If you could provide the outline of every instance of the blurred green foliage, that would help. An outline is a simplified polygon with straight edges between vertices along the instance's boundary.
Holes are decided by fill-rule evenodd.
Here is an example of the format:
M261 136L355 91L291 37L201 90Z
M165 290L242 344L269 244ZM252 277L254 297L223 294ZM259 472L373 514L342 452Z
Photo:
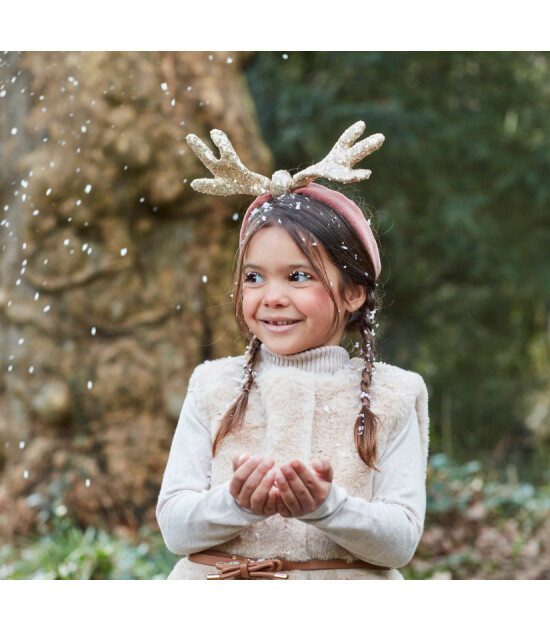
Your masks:
M473 460L464 464L458 464L449 460L444 454L438 454L431 457L427 483L427 524L441 520L442 516L450 517L464 513L475 503L482 503L486 512L484 519L486 523L495 524L501 520L512 518L519 522L525 529L534 530L544 523L550 512L550 485L536 487L530 483L496 479L493 473L487 474L479 461ZM516 474L511 470L510 475Z
M140 531L138 537L133 538L111 534L92 528L81 531L68 517L58 517L52 524L52 533L28 540L19 538L14 545L6 545L0 548L0 579L52 579L85 580L166 579L178 559L166 548L159 532L145 528Z
M424 53L400 52L291 52L286 61L276 52L255 54L248 63L247 78L256 103L263 136L275 154L275 168L299 169L324 157L343 130L359 119L366 121L368 133L381 132L387 137L384 146L359 165L374 171L370 181L344 187L347 193L356 193L374 209L373 225L377 228L383 256L380 284L384 301L378 338L378 357L422 374L429 385L433 449L460 458L492 454L497 465L516 457L518 464L538 458L527 474L540 481L549 453L547 442L550 424L550 355L549 344L550 316L550 118L547 113L550 90L550 57L549 53L467 52ZM542 438L525 427L541 392L546 396L537 416L543 425Z
M427 508L425 526L426 535L420 546L415 560L401 571L406 579L428 579L439 574L445 574L455 579L482 578L492 578L496 570L509 571L497 577L510 579L519 578L524 570L519 559L526 544L535 542L547 522L550 511L550 485L538 486L515 480L517 473L512 466L508 471L508 478L498 480L494 471L487 471L479 461L473 460L461 465L451 461L443 453L430 456L427 480ZM480 550L478 542L490 530L489 539L497 539L492 548ZM438 539L429 534L438 528L447 544L440 549L434 542ZM507 537L501 534L507 527L511 532ZM550 567L547 562L541 571L548 571ZM541 537L539 548L543 549L545 544ZM533 564L532 558L527 558L526 564Z

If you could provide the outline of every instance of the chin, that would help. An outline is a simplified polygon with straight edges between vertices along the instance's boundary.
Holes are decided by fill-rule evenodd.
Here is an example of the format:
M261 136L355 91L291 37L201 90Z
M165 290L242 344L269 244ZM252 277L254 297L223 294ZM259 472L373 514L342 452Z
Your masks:
M276 354L283 355L290 355L297 354L306 350L310 349L296 344L280 343L274 343L260 339L265 346L272 352Z

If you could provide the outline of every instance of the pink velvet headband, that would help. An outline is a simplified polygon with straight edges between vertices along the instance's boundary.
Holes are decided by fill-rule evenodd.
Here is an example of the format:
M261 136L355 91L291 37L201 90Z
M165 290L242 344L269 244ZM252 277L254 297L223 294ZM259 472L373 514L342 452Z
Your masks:
M381 263L378 247L369 224L358 206L343 194L314 183L309 183L307 186L292 190L292 194L300 194L321 201L345 218L354 229L365 247L373 263L375 270L375 279L380 275ZM272 200L272 193L265 193L254 200L247 210L243 219L240 234L240 241L244 239L247 224L253 210L264 203Z

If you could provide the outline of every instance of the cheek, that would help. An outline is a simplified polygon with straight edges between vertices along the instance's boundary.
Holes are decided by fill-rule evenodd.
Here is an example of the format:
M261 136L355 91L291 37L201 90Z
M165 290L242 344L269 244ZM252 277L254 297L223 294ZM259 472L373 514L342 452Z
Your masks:
M244 288L243 291L242 308L245 321L252 319L257 309L257 299L255 299L254 293Z
M334 306L331 298L323 287L319 287L304 297L304 306L309 312L319 316L324 316L332 318Z

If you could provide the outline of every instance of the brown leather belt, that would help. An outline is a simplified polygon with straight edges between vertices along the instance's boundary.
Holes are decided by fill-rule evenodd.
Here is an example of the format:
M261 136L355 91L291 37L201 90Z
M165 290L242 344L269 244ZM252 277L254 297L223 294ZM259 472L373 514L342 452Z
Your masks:
M342 569L364 568L378 570L390 570L389 568L375 565L360 560L349 563L344 560L311 560L300 562L289 561L276 558L250 558L218 551L208 550L188 555L188 559L192 562L216 567L220 573L207 575L207 579L228 579L232 578L243 579L287 579L288 575L282 571L299 570Z

